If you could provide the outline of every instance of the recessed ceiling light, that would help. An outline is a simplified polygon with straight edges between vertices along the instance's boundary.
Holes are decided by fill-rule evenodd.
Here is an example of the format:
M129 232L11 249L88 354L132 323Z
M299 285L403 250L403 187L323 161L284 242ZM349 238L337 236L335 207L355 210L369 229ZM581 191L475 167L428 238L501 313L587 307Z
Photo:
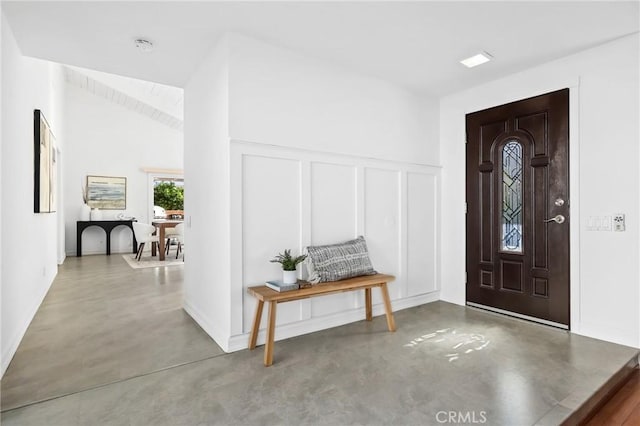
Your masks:
M144 39L141 38L139 39L134 40L135 45L141 52L145 53L149 53L153 51L153 44L151 41Z
M465 59L464 59L459 62L469 68L477 66L490 61L493 57L486 52L482 52L475 55Z

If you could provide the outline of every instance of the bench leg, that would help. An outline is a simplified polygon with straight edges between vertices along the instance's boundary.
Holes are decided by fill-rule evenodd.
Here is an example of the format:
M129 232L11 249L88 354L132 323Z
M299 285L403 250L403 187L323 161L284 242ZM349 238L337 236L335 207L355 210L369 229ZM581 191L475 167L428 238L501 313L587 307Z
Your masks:
M382 295L384 302L386 314L387 323L389 331L395 331L396 329L395 323L392 310L391 302L389 296L387 287L387 283L383 283L380 288L382 293Z
M368 321L372 321L372 289L370 288L365 288L365 295L366 315L366 320Z
M269 304L268 324L266 341L265 346L264 361L264 365L268 366L272 365L273 361L274 338L275 332L276 318L277 302L271 301Z
M255 348L256 346L259 329L263 310L264 302L261 300L257 300L257 305L253 325L250 338L249 349L251 350Z

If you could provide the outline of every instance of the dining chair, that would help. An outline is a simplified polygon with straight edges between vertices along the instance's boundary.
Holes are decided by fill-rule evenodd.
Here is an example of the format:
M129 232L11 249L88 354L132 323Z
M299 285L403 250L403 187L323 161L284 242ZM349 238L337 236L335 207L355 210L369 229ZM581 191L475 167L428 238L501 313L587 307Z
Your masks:
M169 255L172 240L176 240L176 244L178 242L177 239L178 233L175 228L165 228L165 236L166 240L165 249L165 255Z
M136 260L140 261L144 247L146 243L158 244L159 240L158 235L154 235L156 229L154 225L143 223L137 222L133 222L133 228L136 239L139 244L138 249L136 256Z
M181 223L176 225L174 229L176 233L175 237L178 243L176 251L176 258L177 260L180 253L183 249L182 247L184 243L184 223ZM184 259L184 253L183 255L183 261Z

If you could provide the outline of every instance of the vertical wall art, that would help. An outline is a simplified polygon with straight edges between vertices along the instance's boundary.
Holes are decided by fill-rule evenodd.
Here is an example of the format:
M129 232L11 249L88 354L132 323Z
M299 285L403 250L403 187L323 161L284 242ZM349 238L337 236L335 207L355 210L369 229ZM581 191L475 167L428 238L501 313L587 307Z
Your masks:
M56 156L54 144L55 140L51 131L49 124L40 110L36 109L34 112L34 213L46 213L55 212L55 160Z

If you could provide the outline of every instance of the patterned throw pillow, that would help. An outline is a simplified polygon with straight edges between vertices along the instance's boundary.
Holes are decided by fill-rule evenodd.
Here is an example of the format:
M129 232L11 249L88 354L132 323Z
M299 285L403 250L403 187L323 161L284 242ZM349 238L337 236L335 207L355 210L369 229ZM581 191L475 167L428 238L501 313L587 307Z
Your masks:
M372 266L364 237L360 235L357 239L337 244L307 247L307 258L306 263L309 276L308 280L313 283L335 281L365 275L372 275L377 273Z

